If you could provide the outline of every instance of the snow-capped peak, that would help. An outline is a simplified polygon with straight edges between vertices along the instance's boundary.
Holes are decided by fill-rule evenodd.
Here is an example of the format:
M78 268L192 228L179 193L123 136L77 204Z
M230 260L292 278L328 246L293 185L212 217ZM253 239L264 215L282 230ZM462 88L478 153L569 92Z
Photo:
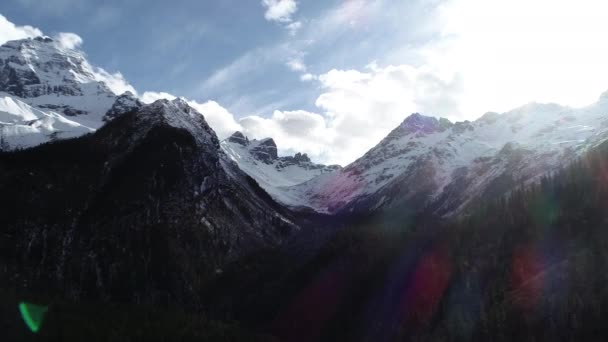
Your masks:
M283 187L296 185L307 181L319 175L333 172L340 169L340 166L334 165L329 166L313 163L307 154L297 153L292 156L279 156L277 145L271 137L259 140L249 138L242 133L237 131L221 143L224 152L246 173L253 178L269 193L277 200L284 203L297 205L297 199L285 197L290 195L284 192Z
M375 147L360 158L339 171L284 190L292 198L299 198L301 205L310 207L322 212L335 212L343 210L374 210L381 207L388 208L394 205L407 205L410 209L434 202L440 214L447 214L459 209L475 196L486 194L498 195L508 190L509 180L513 182L529 181L545 173L550 172L574 159L588 148L608 138L608 102L603 99L592 105L578 109L552 104L531 103L503 114L488 113L473 122L466 121L453 124L448 121L416 114L410 116Z
M202 114L195 109L189 106L184 100L178 98L173 100L160 99L148 105L141 107L138 112L138 116L142 121L150 123L162 123L176 128L185 129L196 139L199 144L206 144L210 143L214 145L215 149L219 149L219 142L215 133L207 123Z
M412 134L420 136L443 131L453 125L449 120L443 118L439 119L429 116L425 116L419 113L413 113L406 118L401 124L390 133L386 138L390 140Z
M80 51L66 48L46 36L10 41L0 47L0 90L24 98L28 98L51 94L73 96L92 94L101 95L114 95L104 83L97 80L93 69L84 56Z
M276 144L272 138L264 138L266 139L256 140L250 141L249 146L249 150L252 155L258 160L263 162L267 164L271 164L275 162L278 158L278 150Z
M100 81L95 68L87 61L83 52L75 49L68 48L48 37L37 37L6 42L0 46L0 96L3 100L0 104L0 138L3 143L0 149L24 148L34 146L51 140L78 136L96 130L106 122L125 112L131 111L142 105L132 94L126 93L117 97L104 82Z

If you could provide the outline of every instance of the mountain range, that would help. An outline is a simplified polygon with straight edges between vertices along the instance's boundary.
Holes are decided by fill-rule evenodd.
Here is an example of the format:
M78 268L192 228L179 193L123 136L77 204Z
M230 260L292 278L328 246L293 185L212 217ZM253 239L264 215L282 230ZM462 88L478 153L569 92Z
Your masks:
M251 140L238 131L220 144L222 151L277 201L290 208L332 214L346 212L365 213L404 205L414 211L430 206L441 216L461 213L473 198L501 196L519 182L531 182L566 165L586 151L608 138L608 121L605 117L608 106L608 91L594 104L581 108L571 108L553 104L532 103L502 114L489 112L475 121L453 122L416 113L409 116L376 146L354 162L342 168L336 165L327 166L313 163L306 154L279 157L276 144L272 138ZM0 49L0 145L5 150L31 147L50 141L74 137L93 132L121 114L141 108L144 104L131 93L115 94L101 81L97 80L92 67L81 52L65 48L46 37L7 42Z
M608 91L595 103L580 109L535 102L504 113L487 113L475 121L455 122L414 112L373 148L345 167L314 163L305 153L282 157L273 138L251 139L238 131L221 142L201 114L181 99L161 100L146 105L132 93L116 94L98 77L82 52L66 48L46 36L7 42L0 47L0 192L1 262L0 276L3 286L36 293L58 293L70 299L153 305L178 305L198 312L208 310L230 320L235 314L220 298L239 297L245 290L234 284L249 284L257 297L276 299L291 291L291 277L318 280L316 272L306 271L293 275L287 271L325 254L351 255L350 247L336 247L336 254L318 247L352 224L383 217L416 219L422 212L434 219L424 222L450 222L476 215L481 204L508 198L557 174L599 148L608 138ZM338 278L321 285L329 288L347 277L341 262L327 266L340 269ZM320 228L332 234L321 237ZM218 286L225 282L238 289ZM275 266L285 260L295 264Z

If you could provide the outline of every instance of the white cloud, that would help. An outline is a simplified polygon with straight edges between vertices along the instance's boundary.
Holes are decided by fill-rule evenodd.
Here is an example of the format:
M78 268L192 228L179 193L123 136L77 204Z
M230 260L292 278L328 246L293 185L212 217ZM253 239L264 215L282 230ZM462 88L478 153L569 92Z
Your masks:
M300 76L300 80L304 82L313 81L311 80L316 80L318 77L316 75L309 73L305 73Z
M235 119L232 113L214 101L211 100L203 103L199 103L195 101L188 101L189 105L191 106L204 115L206 120L216 133L221 140L226 138L236 131L244 129Z
M347 164L353 161L374 146L411 113L418 110L429 113L449 114L450 110L460 91L460 79L445 80L438 78L432 71L425 68L414 68L410 66L389 66L383 67L373 64L365 71L335 69L318 76L307 74L301 76L308 80L317 79L323 91L315 103L320 113L299 110L293 111L274 111L270 117L250 116L238 120L244 134L252 138L273 137L277 143L280 150L284 152L306 152L316 161L331 163Z
M608 3L600 0L586 0L578 2L563 0L515 0L507 2L499 0L445 0L434 3L434 9L428 13L436 35L429 43L409 47L402 64L380 66L376 62L361 70L344 70L334 69L318 76L307 73L300 74L301 81L318 81L322 91L315 103L325 124L315 126L316 130L308 131L308 137L299 136L297 145L287 138L282 139L302 150L316 151L312 155L329 162L348 163L360 156L376 144L413 111L429 115L446 117L452 120L474 119L488 111L506 111L532 101L543 102L555 102L572 106L582 106L594 102L602 92L608 89L608 69L604 66L608 57L608 45L603 44L607 27L604 14L608 12ZM323 22L329 25L315 25L314 37L323 37L324 33L357 22L362 1L354 0L346 3L351 11L335 11ZM264 131L260 124L274 128L266 134L284 134L278 123L279 119L274 115L264 120L258 117L248 119L252 132ZM382 7L382 1L374 1L375 7ZM298 69L298 63L291 63L291 69Z
M292 36L296 35L299 30L300 30L302 26L302 22L300 21L295 21L285 26L291 36Z
M31 37L41 36L42 32L37 28L28 25L22 26L18 26L9 21L3 16L0 13L0 44L3 44L8 41L13 40L21 39Z
M140 96L140 100L145 103L148 104L152 103L160 99L175 100L177 97L169 93L164 92L160 92L146 91Z
M70 33L62 32L55 36L55 41L56 41L63 47L69 49L74 49L79 48L83 41L81 37L74 33Z
M93 74L96 81L104 82L113 92L119 95L127 91L137 94L136 90L128 83L120 72L111 73L101 68L92 66L87 63L86 65ZM7 41L26 38L30 38L43 35L42 31L34 27L28 25L22 26L18 26L7 20L4 16L0 15L0 45ZM55 41L61 46L68 49L78 49L83 41L81 37L74 33L60 32L55 37Z
M262 4L266 9L265 16L266 20L280 23L286 29L290 36L295 36L299 32L303 25L301 21L294 21L292 17L297 10L298 5L296 0L262 0Z
M303 72L306 71L306 66L303 61L300 57L293 57L286 62L286 65L293 71L299 71Z
M234 115L215 101L209 101L202 103L196 101L185 99L189 105L201 113L220 139L225 139L236 131L240 131L251 138L260 138L272 137L277 143L281 153L303 152L319 158L330 154L331 145L334 132L326 126L326 120L322 115L301 110L295 111L281 111L275 110L269 118L254 115L236 119ZM151 103L159 99L173 100L177 97L167 92L148 92L143 93L139 98L145 103Z
M266 9L265 16L266 20L287 23L292 21L291 17L297 10L297 2L294 0L262 0L262 4Z
M111 73L99 67L92 67L94 77L96 81L104 82L109 89L117 95L120 95L128 91L137 96L137 92L134 87L127 82L123 75L119 72Z
M93 75L96 81L104 82L111 91L117 95L120 95L128 91L135 95L138 93L133 86L128 83L128 82L120 72L111 73L100 67L93 66L85 62L86 65ZM58 45L64 48L78 51L84 40L78 35L74 33L62 32L55 35L54 39Z
M601 0L584 0L575 2L567 0L514 0L505 2L500 0L448 0L438 8L440 38L420 51L426 65L433 66L441 77L461 77L463 90L452 110L463 118L474 118L489 110L504 111L531 101L552 102L573 106L582 106L595 101L600 93L608 88L608 69L605 64L608 59L608 45L600 43L606 39L607 26L604 13L608 13L608 2Z
M460 91L460 79L443 80L435 76L431 70L402 65L384 67L372 66L364 72L355 70L332 70L317 77L324 91L317 99L315 103L324 115L331 136L325 157L328 161L346 164L353 161L374 146L411 113L417 111L439 116L449 116L450 110Z
M333 132L327 128L325 119L322 115L301 110L296 111L275 111L270 118L265 118L258 116L250 116L239 119L239 123L242 127L242 132L249 137L258 139L266 137L271 137L276 141L281 153L303 152L319 158L329 153L328 148L332 140L332 136Z

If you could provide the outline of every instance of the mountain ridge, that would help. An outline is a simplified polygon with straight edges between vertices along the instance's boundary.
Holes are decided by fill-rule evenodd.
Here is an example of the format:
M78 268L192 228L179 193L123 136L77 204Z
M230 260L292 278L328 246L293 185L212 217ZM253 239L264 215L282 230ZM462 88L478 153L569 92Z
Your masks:
M273 138L266 138L258 140L250 139L241 132L237 131L229 137L221 142L222 149L241 169L253 178L276 200L283 203L285 194L284 188L305 182L319 175L335 172L342 167L336 165L325 165L312 162L306 153L296 153L292 156L278 156L278 148Z
M70 297L154 304L180 303L186 307L198 308L202 305L200 289L203 284L219 274L225 264L253 250L275 246L299 228L290 213L275 202L249 177L227 158L220 148L219 140L200 114L180 100L160 100L114 119L95 132L78 138L46 143L26 150L0 153L0 191L5 194L0 201L5 211L0 220L3 230L1 259L6 266L0 273L3 284L36 291L55 291Z
M495 195L505 194L509 190L506 184L499 193L485 191L507 177L514 177L513 183L517 180L531 181L546 173L566 165L585 150L598 144L608 138L608 122L605 118L605 113L608 109L608 101L601 96L597 103L581 108L573 108L552 104L531 103L502 114L489 113L472 122L468 121L454 123L415 113L407 118L377 145L360 158L336 173L317 177L305 183L288 188L287 204L293 206L305 206L323 213L354 212L371 212L379 209L402 205L420 210L426 206L435 206L439 215L449 215L461 212L471 198L491 192ZM509 150L515 150L523 154L521 160L508 162L502 156ZM464 195L454 196L455 188L465 191ZM464 181L470 188L459 187L458 181ZM513 148L503 150L507 145Z

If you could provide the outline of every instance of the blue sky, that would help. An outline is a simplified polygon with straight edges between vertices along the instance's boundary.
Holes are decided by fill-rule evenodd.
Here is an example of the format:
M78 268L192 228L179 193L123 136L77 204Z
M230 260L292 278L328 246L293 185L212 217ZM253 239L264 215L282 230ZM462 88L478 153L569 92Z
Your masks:
M603 0L514 0L506 2L499 0L267 0L175 1L4 0L0 5L4 23L0 23L0 42L18 32L31 36L23 26L30 25L52 38L69 31L81 38L74 48L83 50L91 63L113 73L119 71L143 99L183 96L202 112L221 138L238 128L253 138L274 137L282 153L308 152L315 160L345 164L362 155L412 112L458 120L475 119L487 111L503 112L531 101L560 103L573 106L583 106L592 102L608 87L608 50L602 42L607 28L603 14L608 13L608 5Z
M384 38L395 32L394 21L384 21L383 16L364 18L367 10L361 6L360 13L353 13L353 20L362 20L357 25L334 28L327 35L319 36L315 28L328 12L347 3L343 0L313 1L299 1L291 22L302 22L300 32L292 35L284 22L268 20L264 16L266 9L260 1L227 0L217 1L149 1L139 0L117 1L67 0L6 0L0 6L0 12L16 25L32 25L51 36L59 32L74 32L84 39L83 48L92 63L111 71L119 70L136 89L163 91L201 101L214 99L239 116L262 113L271 109L299 108L313 110L317 93L314 84L300 81L300 73L291 71L286 64L290 59L301 59L311 73L319 73L335 68L362 68L373 60L384 60L387 52L397 43ZM219 84L205 83L224 68L239 62L239 58L247 58L257 66ZM419 2L412 2L402 8L419 6ZM408 12L399 13L406 19Z

